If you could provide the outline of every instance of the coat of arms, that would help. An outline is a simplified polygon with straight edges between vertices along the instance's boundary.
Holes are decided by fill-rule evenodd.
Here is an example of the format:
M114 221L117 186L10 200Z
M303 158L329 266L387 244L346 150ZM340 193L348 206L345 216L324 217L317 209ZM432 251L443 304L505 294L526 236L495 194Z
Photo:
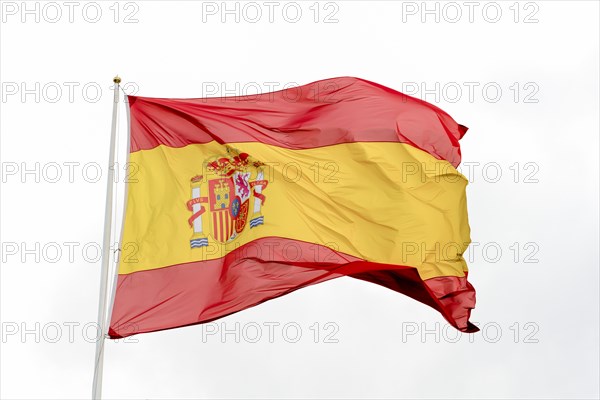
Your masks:
M253 228L264 224L264 216L260 213L265 201L265 196L262 192L267 186L268 182L264 176L264 164L258 161L252 161L247 153L236 153L231 157L220 157L205 161L205 167L206 175L197 175L191 179L191 199L187 203L188 210L193 213L188 221L193 230L193 235L190 241L191 248L208 246L209 240L208 233L217 243L226 243L230 242L243 232L246 226ZM209 224L209 228L203 226L202 215L208 211L208 217L203 220ZM228 148L228 152L233 153L232 149Z

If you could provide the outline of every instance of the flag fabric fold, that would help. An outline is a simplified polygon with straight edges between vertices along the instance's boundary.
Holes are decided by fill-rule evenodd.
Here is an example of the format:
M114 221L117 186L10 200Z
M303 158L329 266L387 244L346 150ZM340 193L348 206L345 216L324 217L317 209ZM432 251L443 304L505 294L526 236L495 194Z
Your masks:
M456 170L461 158L459 141L467 130L438 107L366 80L346 77L325 80L281 91L247 96L188 99L167 99L129 96L130 118L130 144L128 188L117 283L109 332L112 338L208 322L319 282L346 276L378 284L411 297L439 311L448 322L465 333L478 330L468 319L475 304L475 291L467 279L467 265L462 255L470 242L465 191L467 180Z

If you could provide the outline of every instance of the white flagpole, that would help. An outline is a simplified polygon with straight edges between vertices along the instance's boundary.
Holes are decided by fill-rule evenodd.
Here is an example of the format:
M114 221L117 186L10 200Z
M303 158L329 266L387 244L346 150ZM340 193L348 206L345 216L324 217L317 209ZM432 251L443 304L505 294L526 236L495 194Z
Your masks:
M100 336L97 341L96 348L94 369L93 390L92 399L101 399L104 348L105 338L107 334L106 318L107 304L107 295L108 277L111 254L110 248L111 242L111 226L112 222L114 175L115 145L115 141L117 125L117 117L119 98L119 93L121 78L117 76L113 79L114 85L114 95L113 112L109 156L109 164L107 183L107 189L105 210L104 231L102 251L101 283L100 288L98 316L98 325L100 329Z

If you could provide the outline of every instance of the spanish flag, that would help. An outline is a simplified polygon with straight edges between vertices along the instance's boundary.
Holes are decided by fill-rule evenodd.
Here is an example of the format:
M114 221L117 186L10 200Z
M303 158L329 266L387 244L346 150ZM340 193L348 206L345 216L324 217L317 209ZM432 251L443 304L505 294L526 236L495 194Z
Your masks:
M467 181L456 169L461 157L459 141L467 130L439 108L386 87L361 79L346 77L325 80L280 91L249 96L189 99L172 99L129 96L130 142L128 186L117 283L108 336L115 338L208 322L302 288L344 275L384 286L437 309L449 323L464 333L478 330L468 319L475 304L475 291L467 279L467 268L463 255L470 241L465 192Z

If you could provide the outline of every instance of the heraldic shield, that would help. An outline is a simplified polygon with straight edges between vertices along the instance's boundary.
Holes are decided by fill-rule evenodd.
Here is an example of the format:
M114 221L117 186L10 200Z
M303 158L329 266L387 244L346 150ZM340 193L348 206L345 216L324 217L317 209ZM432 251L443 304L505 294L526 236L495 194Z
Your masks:
M190 243L191 248L208 246L209 236L218 243L227 243L233 240L244 231L247 225L254 228L264 224L264 217L261 213L261 208L266 200L263 192L268 183L264 175L264 164L258 161L251 160L247 153L236 153L234 149L228 148L228 153L234 153L234 157L221 157L210 159L205 162L206 175L197 175L191 179L191 192L192 198L187 203L188 210L193 213L188 222L193 231ZM203 206L208 202L208 210ZM203 224L207 224L211 227L207 229Z
M215 240L222 243L228 242L233 233L234 220L233 211L234 206L238 208L237 202L237 198L232 201L234 194L233 184L231 178L220 178L216 179L212 179L208 181L209 187L209 194L211 217L210 222L212 235Z

